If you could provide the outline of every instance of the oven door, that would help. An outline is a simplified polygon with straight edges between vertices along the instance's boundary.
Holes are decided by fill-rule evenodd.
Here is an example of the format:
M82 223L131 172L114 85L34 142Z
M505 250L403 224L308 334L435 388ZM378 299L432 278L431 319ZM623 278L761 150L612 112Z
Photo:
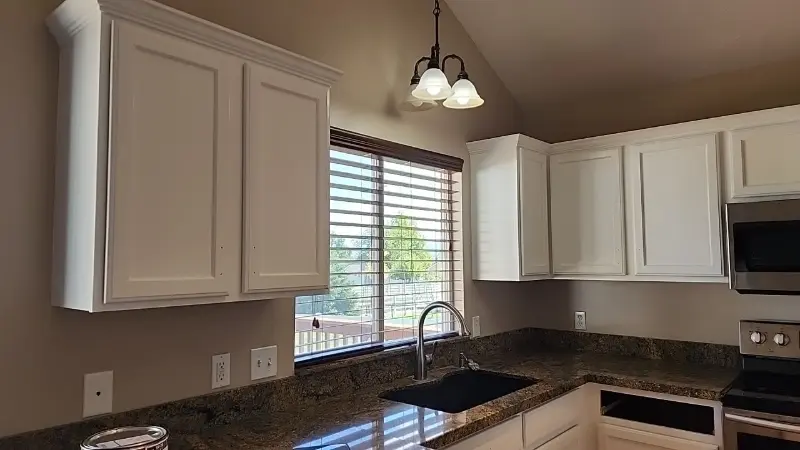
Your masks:
M800 450L800 418L741 410L729 408L725 408L723 429L724 433L724 450Z

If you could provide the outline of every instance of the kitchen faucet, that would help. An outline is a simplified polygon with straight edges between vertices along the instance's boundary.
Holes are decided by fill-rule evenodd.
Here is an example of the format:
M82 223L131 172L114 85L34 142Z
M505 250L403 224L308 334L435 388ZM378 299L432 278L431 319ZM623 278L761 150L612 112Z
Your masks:
M426 380L427 374L427 364L432 361L432 354L429 359L424 352L424 332L423 328L425 320L428 314L433 310L440 307L449 310L458 320L461 326L460 334L464 336L469 336L470 332L467 328L463 315L452 305L445 302L437 301L431 303L424 308L421 314L418 324L418 334L416 354L416 369L414 379L418 381Z

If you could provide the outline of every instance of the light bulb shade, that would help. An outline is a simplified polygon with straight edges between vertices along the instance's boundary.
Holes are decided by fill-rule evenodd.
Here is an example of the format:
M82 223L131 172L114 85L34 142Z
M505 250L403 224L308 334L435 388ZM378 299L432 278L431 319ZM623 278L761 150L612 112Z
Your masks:
M398 109L408 112L413 112L426 111L434 108L439 105L434 100L422 100L413 96L413 92L419 84L415 83L410 85L406 98L402 101L398 107Z
M467 79L461 78L452 87L453 94L444 101L443 105L448 108L455 109L465 109L474 108L482 105L484 101L479 95L473 83Z
M412 95L418 99L430 101L439 100L443 100L451 96L452 90L444 73L439 68L428 68L423 74L418 86L412 91Z

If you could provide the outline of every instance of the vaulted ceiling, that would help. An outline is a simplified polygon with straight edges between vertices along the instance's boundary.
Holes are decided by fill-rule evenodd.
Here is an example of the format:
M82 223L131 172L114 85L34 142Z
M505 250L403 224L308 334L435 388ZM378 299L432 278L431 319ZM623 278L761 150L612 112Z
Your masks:
M752 68L800 58L800 0L446 0L450 8L515 98L525 113L540 116L549 109L612 98L640 97L712 76L746 71Z

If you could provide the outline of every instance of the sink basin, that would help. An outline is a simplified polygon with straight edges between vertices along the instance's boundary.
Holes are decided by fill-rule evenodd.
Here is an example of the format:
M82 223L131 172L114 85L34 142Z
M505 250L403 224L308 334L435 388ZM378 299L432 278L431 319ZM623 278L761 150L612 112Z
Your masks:
M536 380L505 374L481 370L462 370L445 375L442 379L432 382L410 386L386 392L380 398L450 413L458 413L516 391L536 384Z

